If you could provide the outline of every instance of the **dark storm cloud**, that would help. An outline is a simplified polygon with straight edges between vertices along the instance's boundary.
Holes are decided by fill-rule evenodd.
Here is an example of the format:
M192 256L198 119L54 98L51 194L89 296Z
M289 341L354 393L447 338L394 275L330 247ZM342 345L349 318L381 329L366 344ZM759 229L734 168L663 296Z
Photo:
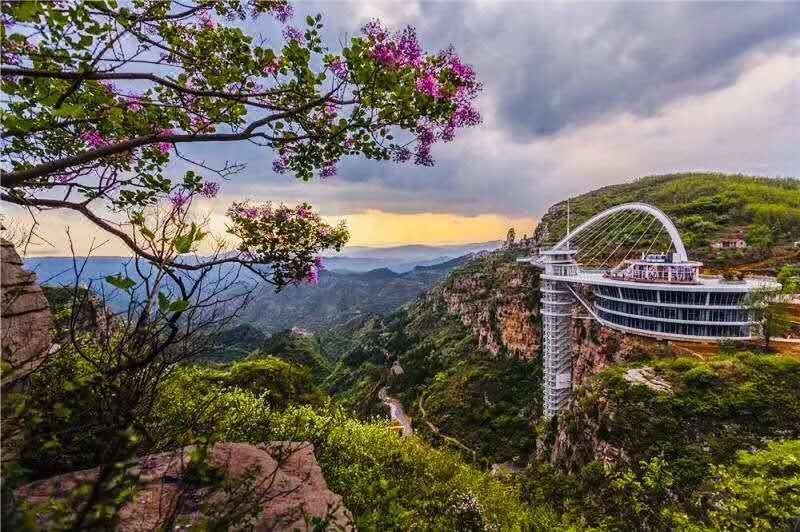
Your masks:
M392 212L445 212L463 214L539 215L553 202L598 186L652 173L698 169L798 175L800 162L791 143L792 132L800 134L797 121L798 77L794 74L794 91L767 94L764 84L776 81L772 69L750 83L748 91L762 91L758 109L742 109L747 91L707 104L696 104L697 129L685 124L696 117L674 108L692 97L709 97L733 88L755 68L754 58L798 55L800 31L800 3L719 4L709 3L570 4L532 3L381 2L370 0L361 3L295 2L298 26L307 14L324 13L326 42L335 50L370 17L379 16L395 29L407 24L415 26L426 49L435 51L453 44L464 60L474 65L486 89L479 105L487 123L461 135L454 143L434 147L437 167L426 168L354 159L341 161L338 176L330 183L301 184L271 171L271 152L249 146L220 146L210 157L247 161L248 169L224 189L233 196L309 199L330 213L356 212L371 208Z
M605 115L623 112L649 116L674 99L726 86L734 82L743 69L743 59L755 49L779 45L789 36L800 34L800 4L722 4L708 3L686 4L631 3L618 5L579 4L560 5L505 3L496 8L471 4L432 4L424 6L421 27L425 36L454 42L466 58L475 63L489 90L496 91L501 122L521 141L538 135L551 135L569 126L579 126Z

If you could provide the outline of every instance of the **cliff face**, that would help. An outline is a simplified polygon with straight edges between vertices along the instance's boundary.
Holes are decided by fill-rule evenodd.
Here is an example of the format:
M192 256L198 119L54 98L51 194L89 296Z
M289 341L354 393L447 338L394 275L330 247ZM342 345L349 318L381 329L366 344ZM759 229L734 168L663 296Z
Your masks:
M474 261L471 265L457 272L445 283L430 295L434 298L441 297L448 311L456 316L477 336L480 346L495 355L503 353L525 360L531 360L540 354L541 339L538 294L538 273L530 265L515 263L516 252L499 252Z
M23 269L23 262L11 243L3 238L0 242L0 269L2 276L2 304L0 304L0 328L2 332L2 359L11 366L11 371L4 375L3 386L22 379L35 369L46 355L51 343L52 316L46 299L41 288L36 282L36 275Z

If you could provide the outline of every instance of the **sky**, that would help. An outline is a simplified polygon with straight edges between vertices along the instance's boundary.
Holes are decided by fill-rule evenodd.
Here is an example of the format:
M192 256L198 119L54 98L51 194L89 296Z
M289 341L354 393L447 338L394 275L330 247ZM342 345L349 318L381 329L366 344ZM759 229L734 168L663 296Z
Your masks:
M351 159L341 162L336 178L306 183L271 172L272 153L243 143L204 146L201 155L211 164L233 159L247 163L247 168L224 186L218 198L198 205L215 230L223 231L225 206L235 200L309 201L332 221L347 219L352 234L351 245L379 246L412 243L468 243L502 238L512 225L519 235L531 234L538 218L555 202L609 184L625 182L641 176L693 170L706 170L772 176L800 176L800 3L622 3L423 2L371 0L367 2L295 2L298 26L307 14L323 13L327 44L334 48L375 16L392 28L414 26L425 49L435 52L452 44L465 62L472 64L485 87L478 103L484 124L461 132L454 142L434 146L435 168ZM79 250L91 239L92 230L74 216L49 212L38 230L54 243L28 253L54 255L67 253L63 236L67 224L80 236ZM266 21L247 25L252 34L274 31L275 25ZM121 244L109 240L100 254L123 253Z

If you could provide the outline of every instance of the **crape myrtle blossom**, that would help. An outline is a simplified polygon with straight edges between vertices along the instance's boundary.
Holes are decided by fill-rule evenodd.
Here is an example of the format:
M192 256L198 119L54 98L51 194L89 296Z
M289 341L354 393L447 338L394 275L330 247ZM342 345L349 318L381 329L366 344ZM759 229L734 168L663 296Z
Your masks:
M216 28L216 23L208 12L202 12L198 17L198 21L201 28L206 29L212 29Z
M329 163L325 165L320 173L320 177L325 178L332 177L337 174L337 169L334 163Z
M200 193L203 197L210 199L216 197L219 191L220 187L219 183L206 181L201 188Z
M284 5L280 5L272 10L272 15L278 20L282 23L286 23L288 20L294 16L294 8L290 5L286 4Z
M102 146L106 144L106 139L97 131L91 130L85 132L80 135L80 138L93 148L97 148Z
M340 58L337 57L331 62L329 66L334 75L341 80L346 80L349 76L350 72L347 63Z
M191 199L191 195L187 191L183 190L179 190L174 192L169 196L169 200L172 205L176 211L182 211L187 206Z
M301 43L305 41L304 35L302 31L293 26L287 26L282 33L284 37L287 41L296 41Z
M157 148L161 153L165 155L169 154L172 145L168 142L161 142L157 144ZM164 129L159 132L158 136L159 135L164 137L173 135L173 129Z
M440 98L442 95L438 79L433 73L428 73L418 79L416 83L416 87L419 92L426 94L436 99Z
M135 113L142 111L144 107L143 106L140 96L131 95L133 96L129 96L129 99L126 104L128 111Z
M435 55L424 55L419 45L415 31L409 27L398 33L390 33L376 20L372 20L361 29L371 45L370 55L388 71L394 71L413 77L415 89L419 95L432 99L435 105L440 105L448 110L443 119L430 119L418 127L414 160L417 165L430 166L434 164L430 147L437 141L449 142L454 139L459 128L475 126L481 122L480 113L474 108L474 102L483 87L477 81L473 68L463 62L451 47ZM403 162L411 160L411 152L407 146L393 145L392 161Z

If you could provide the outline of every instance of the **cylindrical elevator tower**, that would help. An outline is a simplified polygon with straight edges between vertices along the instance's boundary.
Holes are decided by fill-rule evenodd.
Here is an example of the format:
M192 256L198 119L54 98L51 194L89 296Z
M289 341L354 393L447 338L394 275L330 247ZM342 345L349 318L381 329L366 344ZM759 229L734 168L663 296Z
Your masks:
M572 385L572 367L571 344L574 298L565 282L546 278L546 276L571 277L577 275L577 265L574 260L575 250L546 251L542 253L545 278L541 282L541 292L543 332L544 380L544 414L548 417L555 416L568 400Z

